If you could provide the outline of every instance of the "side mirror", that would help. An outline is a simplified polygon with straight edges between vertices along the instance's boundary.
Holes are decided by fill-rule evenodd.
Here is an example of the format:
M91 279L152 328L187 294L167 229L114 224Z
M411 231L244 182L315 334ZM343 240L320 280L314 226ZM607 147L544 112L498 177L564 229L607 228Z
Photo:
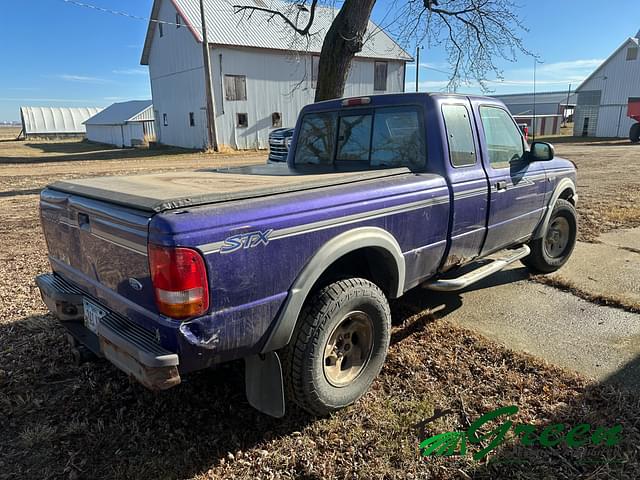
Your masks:
M529 154L529 161L548 161L553 159L555 155L554 147L550 144L545 142L533 142L530 149Z

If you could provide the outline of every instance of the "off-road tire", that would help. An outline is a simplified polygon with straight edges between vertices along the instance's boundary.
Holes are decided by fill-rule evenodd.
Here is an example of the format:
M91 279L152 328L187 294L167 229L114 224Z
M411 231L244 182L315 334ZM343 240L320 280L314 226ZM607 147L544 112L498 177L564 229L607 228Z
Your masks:
M289 344L281 353L285 386L287 397L312 415L323 416L354 403L366 392L382 368L389 347L391 318L388 302L384 294L374 283L362 278L350 278L334 282L318 290L308 298L303 308ZM357 310L370 318L372 328L370 352L359 373L350 383L337 387L329 382L325 369L325 349L332 335L340 325L344 325L344 319Z
M631 126L629 136L631 142L634 143L639 143L640 141L640 123L635 123L635 124Z
M576 243L577 233L577 216L575 208L569 201L562 199L558 199L554 207L547 226L547 230L543 233L541 237L533 240L528 244L532 252L526 257L522 261L526 266L538 273L550 273L556 271L566 263L571 255ZM567 242L561 253L555 256L551 256L548 252L545 243L550 228L558 217L566 219L569 229Z

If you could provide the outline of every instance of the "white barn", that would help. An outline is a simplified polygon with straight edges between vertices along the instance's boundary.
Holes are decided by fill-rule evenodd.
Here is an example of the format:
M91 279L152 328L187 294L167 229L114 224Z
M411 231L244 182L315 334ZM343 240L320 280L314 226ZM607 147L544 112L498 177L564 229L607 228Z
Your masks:
M115 103L95 115L84 122L88 140L93 142L102 143L124 148L142 144L155 139L153 106L151 100L136 100L125 102Z
M233 5L242 4L265 6L261 0L205 0L205 7L215 109L215 125L219 144L237 149L268 148L268 131L279 126L293 126L301 108L314 100L318 58L324 36L338 10L318 7L313 29L317 34L307 38L296 37L282 20L260 12L254 12L251 16L234 13ZM165 144L199 149L207 146L205 80L203 62L199 0L154 0L141 63L148 66L156 121L157 142ZM380 28L370 22L364 47L353 62L345 91L345 96L404 91L405 64L413 59ZM269 7L297 10L298 24L304 25L308 14L289 3L271 0ZM170 22L163 24L152 20Z
M636 35L625 40L615 52L607 59L577 88L577 104L574 119L574 135L579 136L612 137L627 137L634 121L627 117L627 107L629 98L640 97L640 30Z
M23 106L20 109L22 127L21 136L25 138L34 137L50 137L83 136L86 132L84 121L101 111L101 108L93 107L45 107Z

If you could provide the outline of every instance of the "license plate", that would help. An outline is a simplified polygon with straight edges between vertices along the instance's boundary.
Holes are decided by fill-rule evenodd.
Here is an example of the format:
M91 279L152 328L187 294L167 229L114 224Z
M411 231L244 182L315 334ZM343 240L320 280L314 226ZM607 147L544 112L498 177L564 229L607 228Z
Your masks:
M98 326L100 320L106 316L107 312L103 309L95 304L83 298L84 318L84 324L88 329L97 334Z

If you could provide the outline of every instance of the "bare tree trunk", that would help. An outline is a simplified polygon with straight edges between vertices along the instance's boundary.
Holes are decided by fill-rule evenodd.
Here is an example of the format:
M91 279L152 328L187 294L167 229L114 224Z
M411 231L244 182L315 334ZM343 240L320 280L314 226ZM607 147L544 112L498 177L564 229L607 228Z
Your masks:
M356 53L362 50L364 39L372 9L376 0L346 0L328 31L322 47L319 63L315 102L342 97L347 79L351 63Z

